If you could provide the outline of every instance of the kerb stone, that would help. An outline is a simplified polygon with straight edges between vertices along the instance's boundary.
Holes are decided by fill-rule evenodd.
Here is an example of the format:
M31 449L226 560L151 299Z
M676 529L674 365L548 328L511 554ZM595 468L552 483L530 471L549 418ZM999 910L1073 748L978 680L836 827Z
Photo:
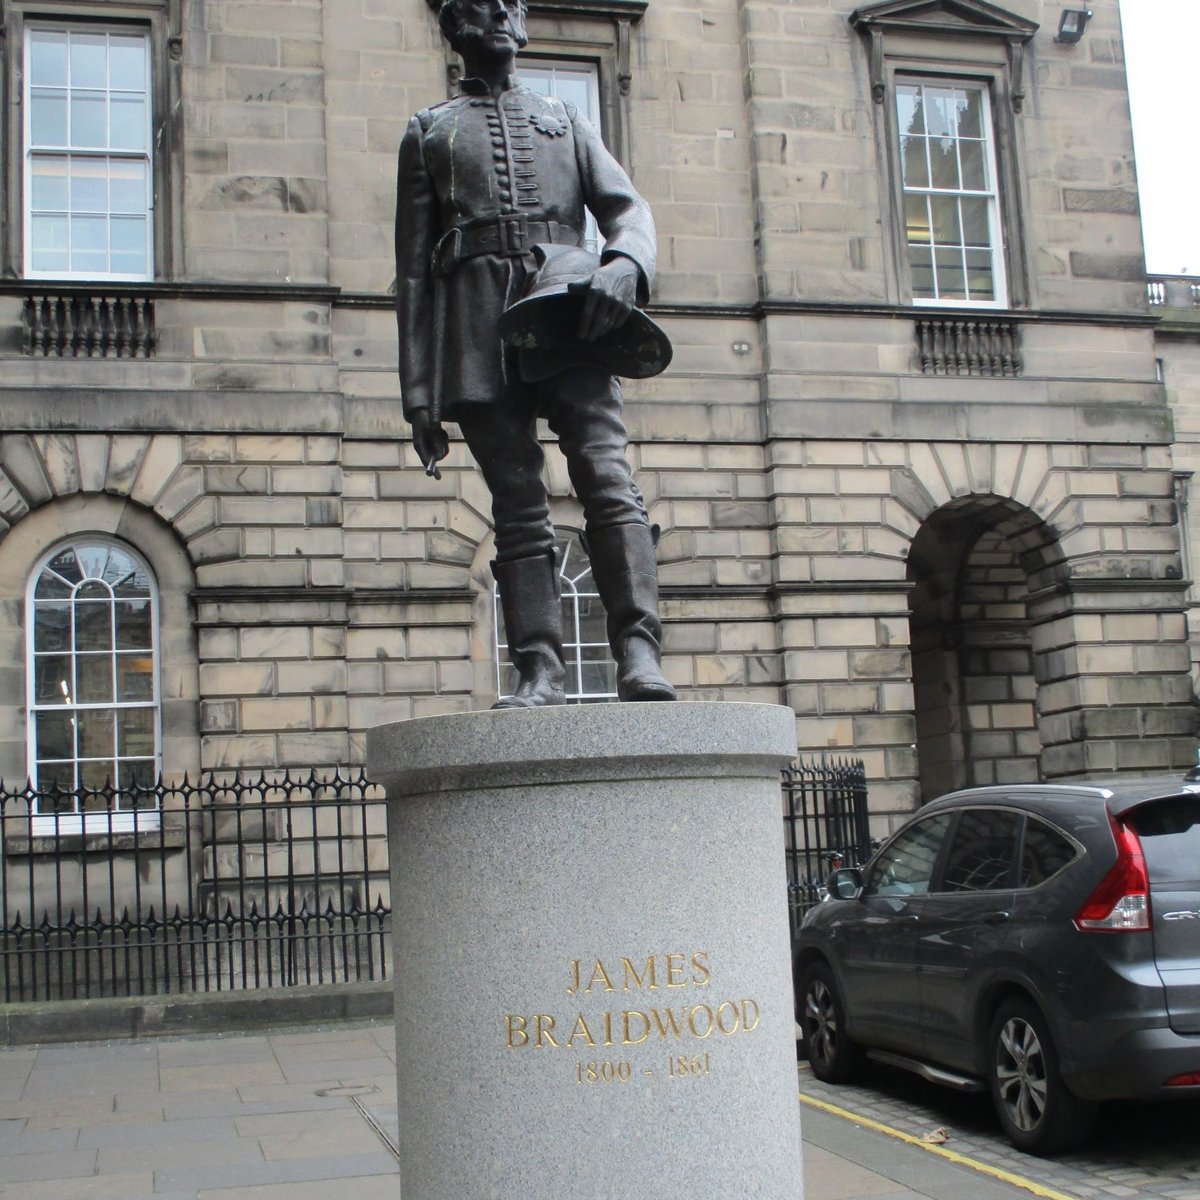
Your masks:
M395 930L397 1063L402 1187L405 1200L562 1200L694 1200L694 1196L794 1200L803 1192L779 773L795 754L795 718L790 709L760 704L677 703L477 712L415 720L373 729L368 738L368 770L387 789Z

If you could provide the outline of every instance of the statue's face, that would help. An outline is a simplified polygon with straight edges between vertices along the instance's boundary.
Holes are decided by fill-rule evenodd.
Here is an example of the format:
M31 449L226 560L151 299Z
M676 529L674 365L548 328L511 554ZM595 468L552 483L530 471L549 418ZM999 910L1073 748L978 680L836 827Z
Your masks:
M458 0L458 21L454 45L460 53L502 58L513 57L528 41L525 25L524 6L521 0Z

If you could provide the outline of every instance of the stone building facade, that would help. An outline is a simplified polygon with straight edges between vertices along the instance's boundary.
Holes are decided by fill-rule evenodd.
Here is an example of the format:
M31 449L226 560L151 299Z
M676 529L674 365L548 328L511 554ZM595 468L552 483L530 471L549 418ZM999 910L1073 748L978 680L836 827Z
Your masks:
M1061 5L1037 0L896 0L859 6L822 0L531 0L529 68L585 79L601 129L657 215L661 268L651 308L676 345L669 373L626 388L631 454L660 539L667 673L686 699L777 701L794 708L801 748L863 757L878 825L954 784L1172 768L1193 761L1195 724L1170 409L1156 366L1156 315L1148 308L1117 0L1098 0L1081 42L1055 41ZM456 75L427 0L4 0L6 220L0 254L0 778L122 755L167 772L361 763L367 729L380 722L487 706L498 690L488 496L457 439L436 482L415 463L399 408L392 292L395 153L409 114L446 96ZM154 585L154 732L123 744L120 674L138 647L114 650L119 685L88 708L68 692L73 734L56 713L55 672L71 651L33 630L40 578L75 543L128 550ZM101 160L109 173L108 265L90 268L88 212L60 177ZM115 74L139 38L146 58L144 153L118 143L117 113L138 91ZM564 470L551 455L555 519L567 539L582 523ZM109 157L72 124L97 95L107 97ZM139 215L117 210L117 178L145 174L155 200ZM80 731L108 696L118 739L85 753ZM87 84L87 63L104 35L110 74ZM141 280L136 266L134 219L152 221Z

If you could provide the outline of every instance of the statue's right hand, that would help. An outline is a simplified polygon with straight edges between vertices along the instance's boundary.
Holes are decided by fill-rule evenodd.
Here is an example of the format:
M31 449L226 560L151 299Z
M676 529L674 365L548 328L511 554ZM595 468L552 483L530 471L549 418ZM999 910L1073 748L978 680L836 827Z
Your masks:
M412 428L412 443L427 475L440 480L441 476L437 463L449 454L449 443L448 436L439 421L430 417L427 409L415 409L409 417Z

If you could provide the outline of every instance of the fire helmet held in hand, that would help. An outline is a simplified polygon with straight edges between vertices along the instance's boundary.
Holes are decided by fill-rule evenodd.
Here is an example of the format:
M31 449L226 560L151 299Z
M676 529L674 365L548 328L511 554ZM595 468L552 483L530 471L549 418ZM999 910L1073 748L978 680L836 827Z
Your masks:
M571 291L569 286L586 280L601 266L601 258L588 250L564 244L538 244L531 248L539 267L526 297L513 305L501 316L500 331L505 342L522 352L547 353L558 359L569 357L574 361L598 364L616 376L637 379L649 378L664 372L674 353L666 332L637 307L623 324L591 343L578 338L578 330L585 301L583 293Z

